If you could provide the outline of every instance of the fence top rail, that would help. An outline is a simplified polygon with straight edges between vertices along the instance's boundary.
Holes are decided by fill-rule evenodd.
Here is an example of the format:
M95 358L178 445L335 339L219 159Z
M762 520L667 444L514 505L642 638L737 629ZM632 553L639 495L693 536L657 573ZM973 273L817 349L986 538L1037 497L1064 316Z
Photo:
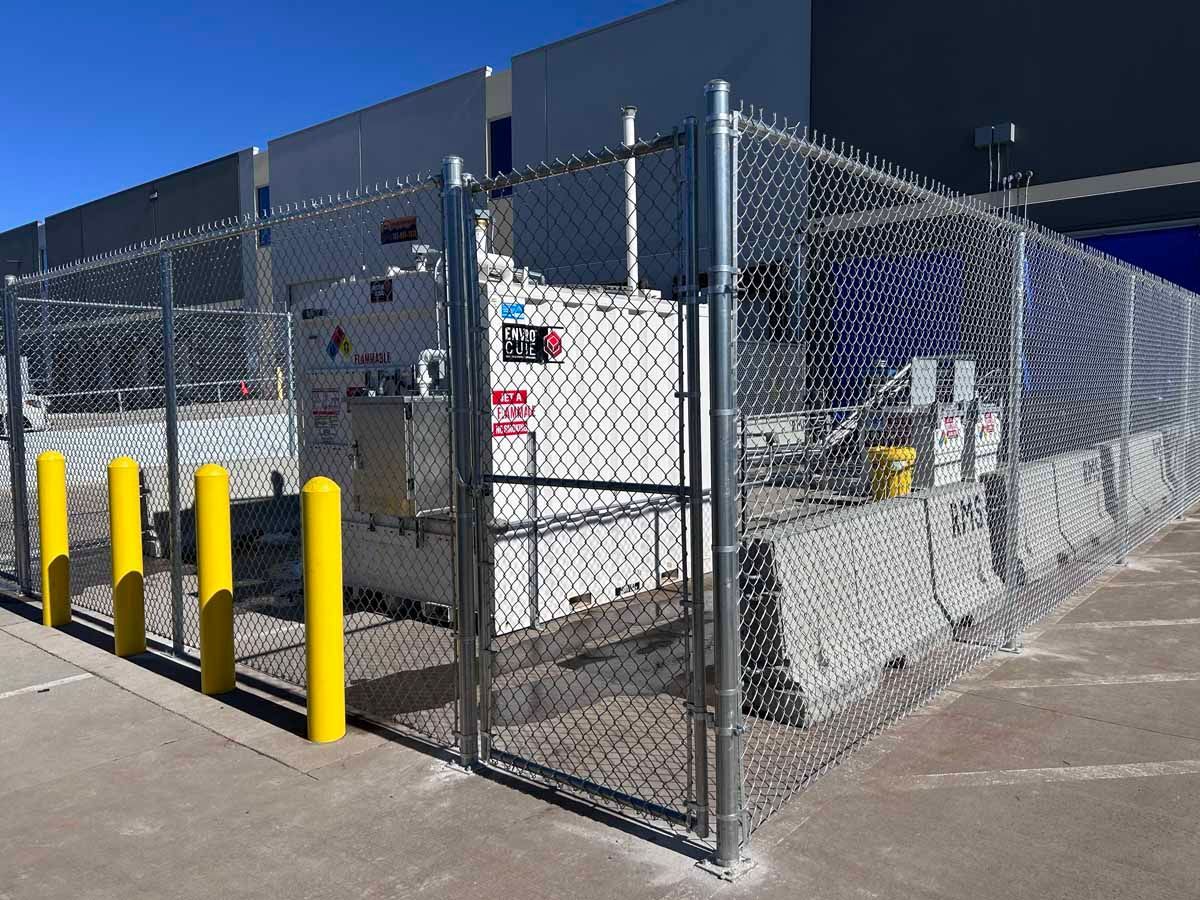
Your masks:
M130 304L31 296L18 293L16 299L20 303L73 308L90 308L109 311L162 313L163 309L162 304ZM252 310L224 307L174 304L173 309L177 315L198 314L287 320L290 315L285 312L270 310Z
M769 121L763 110L753 108L747 113L744 108L735 113L735 133L782 146L813 162L828 165L877 184L911 200L911 204L900 204L820 218L809 229L826 233L875 225L959 215L969 216L992 226L1026 234L1029 241L1053 248L1123 275L1152 282L1193 302L1200 301L1199 295L1157 275L1009 211L994 207L981 200L953 190L931 179L920 176L807 127Z
M632 145L624 145L613 148L605 147L597 151L586 151L581 155L575 155L527 166L522 170L471 180L472 192L486 192L601 167L623 161L657 154L679 146L682 140L682 131L678 128L668 132L660 133L648 139L640 139Z
M45 399L51 399L86 396L133 394L148 391L164 391L167 385L138 385L129 387L98 389L83 391L48 393L31 392ZM278 376L277 371L266 374L255 376L251 374L241 378L180 383L176 385L176 389L233 385L267 383L276 383Z
M256 211L243 216L226 218L192 228L151 241L147 241L17 277L11 284L19 287L69 276L121 263L255 233L262 229L280 227L399 197L408 196L430 189L441 189L441 175L421 174L407 178L392 180L368 188L274 206L263 213Z

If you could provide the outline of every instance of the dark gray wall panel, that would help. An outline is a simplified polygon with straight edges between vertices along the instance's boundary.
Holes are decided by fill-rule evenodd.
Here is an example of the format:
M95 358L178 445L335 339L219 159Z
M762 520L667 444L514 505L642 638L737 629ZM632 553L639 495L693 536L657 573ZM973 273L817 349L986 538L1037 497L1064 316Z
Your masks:
M158 180L153 184L159 193L157 216L158 233L165 235L192 228L197 225L237 217L241 211L239 154L233 154Z
M806 122L809 109L810 3L755 0L734 4L704 0L679 0L608 26L513 58L513 98L514 162L516 166L620 142L619 106L633 104L639 108L639 135L670 130L687 114L696 114L703 124L705 82L719 77L731 81L736 96L794 121Z
M80 206L61 213L49 216L45 220L45 236L48 267L53 268L84 257L83 246L82 213Z
M466 170L482 174L485 162L485 69L481 68L423 89L270 141L271 191L273 205L281 205L354 191L421 173L439 171L443 156L450 154L462 155Z
M545 160L568 157L621 142L620 106L638 106L638 135L644 138L674 129L687 114L696 115L702 134L705 114L704 85L715 77L732 82L735 104L741 98L797 123L808 121L810 3L757 0L735 4L697 0L680 0L618 22L513 58L513 158L516 169ZM513 244L517 261L567 281L582 276L598 282L621 282L623 275L623 186L620 178L613 175L562 180L539 199L531 188L513 198ZM672 217L675 206L673 176L666 165L647 163L639 173L638 200L640 215L639 253L644 281L665 291L676 266L679 236ZM556 208L575 217L546 236L539 236L537 219ZM570 194L591 191L590 204L573 205Z
M123 191L85 205L81 209L81 243L83 256L88 257L129 247L155 238L155 213L151 196L156 187L151 183Z
M974 127L1013 120L1019 133L1012 155L1013 168L1034 171L1036 184L1200 159L1200 120L1187 114L1186 97L1194 80L1195 38L1200 12L1196 5L1160 0L1134 5L1107 0L1056 2L965 3L960 0L932 0L916 4L874 3L865 12L861 4L816 0L814 7L812 123L821 130L958 189L974 193L987 189L988 151L973 149Z
M358 189L361 182L359 131L360 113L357 112L269 141L271 204L278 207L328 195L335 195Z
M51 266L63 265L79 259L117 250L238 215L240 207L239 192L238 153L227 156L108 196L48 217L46 221L47 256ZM156 191L159 199L150 199Z
M39 266L38 226L35 222L0 233L0 275L22 275L37 271Z
M485 139L485 70L481 68L422 90L363 110L361 114L362 186L371 189L377 183L440 170L442 159L447 155L458 155L464 159L464 171L485 175Z
M125 248L238 216L240 209L239 154L235 153L91 202L46 219L47 262L53 267ZM243 279L242 257L236 238L201 245L175 253L175 298L182 306L241 300ZM156 259L120 267L98 269L86 279L71 280L73 296L91 301L142 304L159 302ZM128 274L135 268L138 276Z

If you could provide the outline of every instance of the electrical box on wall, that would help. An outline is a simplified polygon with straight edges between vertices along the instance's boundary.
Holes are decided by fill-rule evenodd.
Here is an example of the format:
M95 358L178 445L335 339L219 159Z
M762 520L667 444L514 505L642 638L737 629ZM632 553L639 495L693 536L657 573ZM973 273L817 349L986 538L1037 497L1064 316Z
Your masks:
M976 127L974 134L974 147L979 149L1016 143L1016 133L1015 124L1011 122Z

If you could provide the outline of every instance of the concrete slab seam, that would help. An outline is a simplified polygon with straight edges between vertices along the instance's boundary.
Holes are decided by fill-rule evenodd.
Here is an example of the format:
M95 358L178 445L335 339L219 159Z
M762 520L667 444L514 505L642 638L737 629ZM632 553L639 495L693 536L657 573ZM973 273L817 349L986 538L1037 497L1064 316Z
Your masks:
M1200 759L1156 762L1079 766L941 773L905 776L877 781L877 785L887 790L910 791L962 787L988 787L1065 782L1073 782L1187 775L1200 775Z
M1104 676L1069 676L1058 678L1038 678L986 681L978 684L979 687L993 688L1003 690L1022 690L1063 687L1117 686L1135 684L1155 684L1200 681L1200 672L1183 672L1179 673L1156 673Z
M91 672L83 672L74 675L61 678L0 693L0 700L27 694L48 691L54 688L95 677Z

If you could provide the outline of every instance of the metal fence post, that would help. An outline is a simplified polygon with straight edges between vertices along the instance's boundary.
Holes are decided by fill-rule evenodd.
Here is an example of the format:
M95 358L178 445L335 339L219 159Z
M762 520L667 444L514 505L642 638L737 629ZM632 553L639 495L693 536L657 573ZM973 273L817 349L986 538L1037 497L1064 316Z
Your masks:
M6 389L10 474L12 487L12 506L14 537L14 573L21 590L28 595L33 592L31 560L23 419L23 383L20 356L19 326L17 312L17 291L14 276L5 276L3 304Z
M1019 636L1021 624L1016 618L1015 607L1018 590L1018 562L1020 519L1020 463L1024 364L1026 233L1022 231L1016 237L1011 297L1009 356L1009 378L1007 390L1006 425L1007 438L1005 550L1005 590L1010 619L1006 627L1003 648L1014 651L1020 649Z
M285 335L286 343L285 349L286 357L286 399L288 418L288 451L290 457L296 457L298 452L297 443L297 420L294 385L293 334L292 319L290 311L285 317L286 329Z
M686 407L688 510L688 538L689 570L685 575L689 593L691 624L691 671L688 703L691 720L694 782L694 829L698 836L707 837L709 832L706 661L704 531L704 471L702 441L702 399L699 306L698 162L699 158L696 117L687 117L683 124L683 233L684 241L682 294L685 304L686 375L685 379Z
M172 648L175 655L184 655L183 603L179 457L174 322L173 270L171 251L164 251L159 254L159 268L162 311L163 353L169 519L169 538L172 610Z
M708 293L710 341L710 398L712 493L712 540L716 651L716 866L728 869L739 865L744 837L740 757L742 732L738 573L737 496L737 450L734 424L735 408L733 305L735 269L732 145L733 135L729 83L717 79L706 86L709 175L711 259Z
M1185 296L1185 318L1184 343L1182 357L1182 396L1180 402L1179 422L1182 442L1180 482L1177 486L1183 497L1178 506L1177 516L1181 518L1185 516L1192 501L1193 491L1191 410L1192 398L1191 373L1192 365L1193 302Z
M476 523L472 476L475 468L471 430L473 426L473 386L470 379L472 330L469 323L464 198L461 157L450 156L443 160L442 175L443 224L449 311L449 331L453 445L456 587L460 753L460 763L467 768L478 762L478 701L476 671L476 582L475 537Z
M492 654L494 590L488 585L491 569L488 525L489 505L484 472L490 470L491 459L490 438L491 407L486 364L489 338L488 327L482 308L472 191L473 179L465 174L462 209L467 336L469 347L467 363L470 394L466 401L470 424L471 484L474 530L473 564L475 569L473 636L477 642L476 673L478 687L477 710L479 759L486 762L491 752L491 716ZM536 478L537 447L534 443L532 461ZM536 536L537 524L535 515L534 530Z
M1120 438L1121 439L1118 491L1118 526L1119 542L1117 564L1124 563L1129 547L1129 504L1131 485L1131 465L1129 439L1131 427L1134 326L1134 314L1137 279L1136 273L1130 273L1128 302L1125 311L1121 403Z

